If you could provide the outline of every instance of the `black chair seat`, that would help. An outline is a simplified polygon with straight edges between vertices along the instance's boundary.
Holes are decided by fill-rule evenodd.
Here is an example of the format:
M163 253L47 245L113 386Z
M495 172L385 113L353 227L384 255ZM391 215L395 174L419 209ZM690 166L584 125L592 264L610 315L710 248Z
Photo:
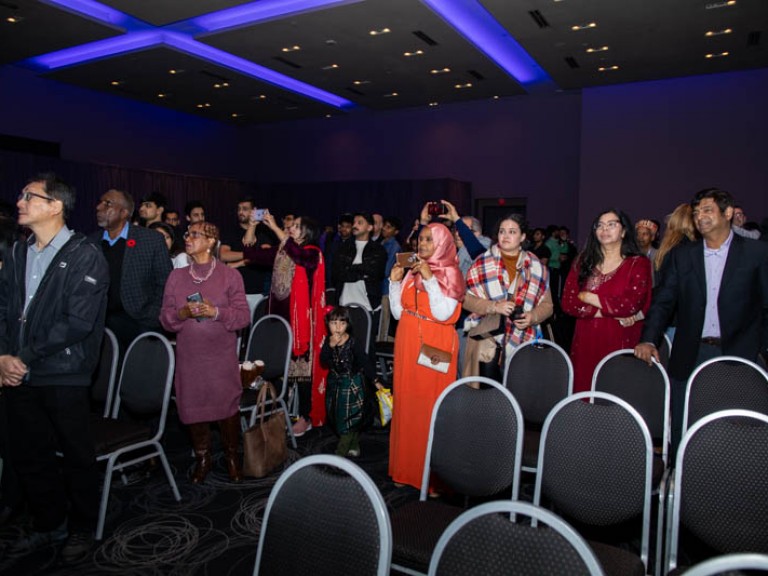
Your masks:
M151 427L143 423L92 417L91 422L91 433L95 443L95 450L97 455L109 453L114 451L122 447L131 445L153 438L154 432Z
M393 563L416 570L426 572L433 552L441 535L451 522L457 518L464 510L460 508L430 501L420 501L410 503L394 511L391 515L391 520L393 539Z
M625 550L599 542L589 541L588 543L603 568L606 576L645 576L645 568L641 558L637 555Z

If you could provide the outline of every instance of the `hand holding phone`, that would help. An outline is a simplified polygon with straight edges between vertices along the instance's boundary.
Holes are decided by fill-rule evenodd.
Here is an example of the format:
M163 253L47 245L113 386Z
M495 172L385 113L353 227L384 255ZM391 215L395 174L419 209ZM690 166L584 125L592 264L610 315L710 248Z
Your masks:
M197 313L197 307L191 305L203 303L203 298L200 292L196 292L187 296L187 301L189 305L190 314L196 313ZM201 317L197 317L193 316L198 323L205 319Z
M418 262L418 256L413 252L405 252L396 254L397 264L401 266L402 268L407 269L411 268L414 264Z
M430 202L428 208L428 212L430 216L438 216L447 213L447 209L440 200L436 202Z
M250 215L251 220L255 222L259 222L263 221L266 210L267 209L263 209L255 208L251 211L251 217Z

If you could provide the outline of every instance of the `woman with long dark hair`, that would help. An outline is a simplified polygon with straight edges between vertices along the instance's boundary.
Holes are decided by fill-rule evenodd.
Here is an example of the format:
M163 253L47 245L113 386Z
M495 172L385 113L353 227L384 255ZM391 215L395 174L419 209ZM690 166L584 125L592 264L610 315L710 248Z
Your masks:
M274 266L269 299L269 313L280 315L288 321L293 333L293 347L289 372L289 381L297 386L299 401L299 417L293 428L294 436L302 436L314 426L322 425L325 420L325 390L327 371L319 362L320 351L325 332L324 319L325 297L325 266L322 253L318 246L321 229L313 219L305 216L296 217L286 232L277 223L273 215L267 211L262 220L278 237L280 244L275 247L262 247L254 244L256 221L252 218L244 239L244 257L248 262L264 266Z
M642 329L642 319L650 306L652 281L650 260L640 253L635 240L634 229L628 216L622 210L610 209L600 213L593 222L585 246L572 267L565 284L562 299L562 307L565 312L577 318L571 353L574 370L574 392L588 391L591 387L592 374L596 366L608 353L625 348L633 348L638 343Z

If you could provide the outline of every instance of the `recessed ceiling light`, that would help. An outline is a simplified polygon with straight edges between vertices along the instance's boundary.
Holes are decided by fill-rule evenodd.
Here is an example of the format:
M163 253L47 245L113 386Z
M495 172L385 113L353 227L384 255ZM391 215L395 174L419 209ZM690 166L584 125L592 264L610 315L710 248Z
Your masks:
M264 100L268 97L266 95L262 94L258 95L256 95L251 97L252 100Z
M605 45L604 46L598 47L591 47L586 49L586 53L594 53L607 51L609 50L609 46Z
M8 23L15 24L20 22L25 19L24 18L20 16L9 16L4 20Z
M427 105L430 107L437 107L439 105L438 102L431 102Z
M392 93L384 94L383 96L384 98L388 98L400 96L399 95L397 92L390 92Z
M339 65L334 63L335 64L332 64L322 67L322 70L329 70L338 69L339 67Z
M418 50L408 52L404 52L404 56L407 57L419 56L424 54L423 50Z
M300 46L296 45L294 45L294 46L282 48L282 52L286 53L287 52L292 52L301 50Z
M356 80L352 82L354 83L353 84L358 86L361 85L366 85L372 83L368 80Z
M610 71L614 71L619 69L619 65L612 65L610 66L602 66L598 68L598 71L603 72Z
M462 84L456 84L454 87L457 89L463 89L470 88L472 87L472 83L466 83Z
M430 74L436 75L448 73L451 71L450 68L446 67L445 68L439 69L434 69L430 70Z
M597 26L596 22L590 22L585 24L579 25L573 25L570 30L577 31L589 29L596 28Z
M494 100L498 100L500 97L497 95L495 95L491 98ZM557 1L559 0L554 0Z
M182 69L169 69L169 74L174 75L183 73L185 71Z
M725 52L717 53L710 53L705 56L708 59L725 57L729 56L729 52L727 51L723 51Z
M706 10L719 9L736 5L736 0L728 0L726 1L714 2L706 4L705 7Z
M110 82L110 84L113 86L119 86L123 84L123 82L118 80L115 80Z
M705 33L705 37L711 37L730 34L734 31L730 28L725 28L727 29L715 30L710 30Z
M233 118L237 118L241 116L241 114L237 113L232 113L230 116Z
M328 113L330 114L326 114L325 117L326 118L331 118L332 116L332 114Z
M167 97L169 95L166 93L164 93L160 92L162 93L157 93L157 98L162 99Z
M378 30L371 30L369 31L369 35L374 36L386 34L390 33L391 31L390 29L386 27Z
M198 108L210 108L211 106L211 104L207 102L205 103L200 103L195 106Z
M219 83L213 84L213 87L216 89L226 88L229 87L229 83L227 82L221 82L223 83Z

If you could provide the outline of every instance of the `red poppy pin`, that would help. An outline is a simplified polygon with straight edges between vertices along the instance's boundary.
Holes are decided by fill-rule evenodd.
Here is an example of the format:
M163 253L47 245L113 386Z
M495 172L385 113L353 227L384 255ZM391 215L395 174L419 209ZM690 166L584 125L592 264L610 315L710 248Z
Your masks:
M136 243L135 239L128 239L126 243L126 246L131 248L134 247L135 247Z

